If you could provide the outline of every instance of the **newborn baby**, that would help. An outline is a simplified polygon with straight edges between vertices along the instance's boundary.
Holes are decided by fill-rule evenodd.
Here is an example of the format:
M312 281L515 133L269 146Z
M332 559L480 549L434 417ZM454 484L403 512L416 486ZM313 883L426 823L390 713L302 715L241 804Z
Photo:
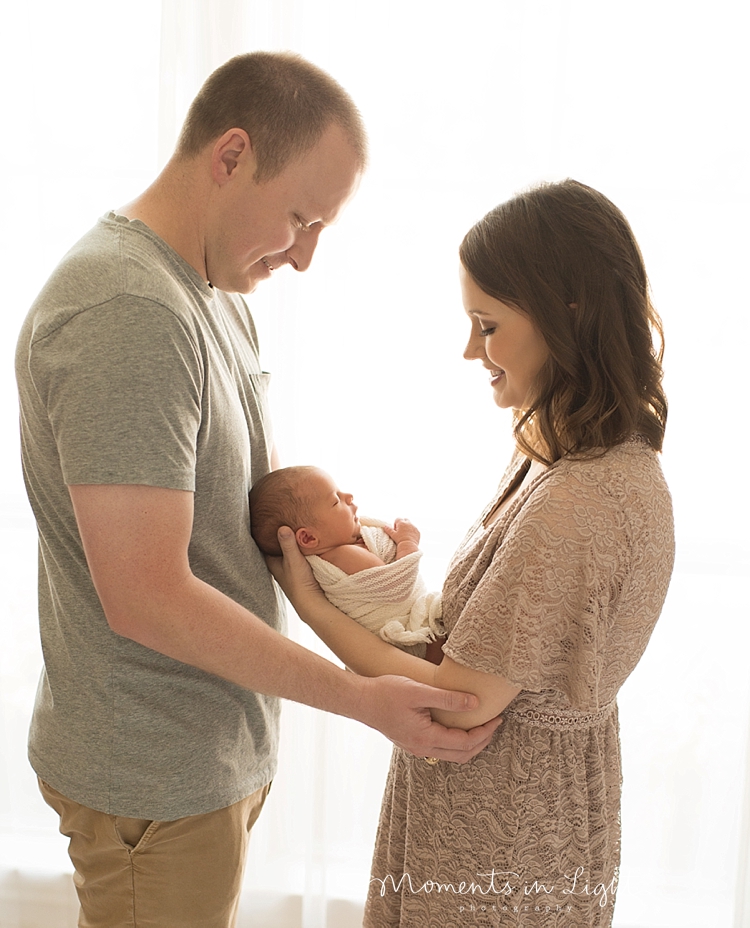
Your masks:
M251 533L260 550L266 554L279 556L281 552L277 538L278 529L285 525L293 529L300 550L308 557L313 573L330 601L349 616L385 640L423 657L428 643L445 634L441 622L440 593L427 593L419 574L419 532L410 522L399 518L392 528L380 521L358 518L352 495L339 490L330 476L316 467L297 466L274 470L257 482L250 492Z

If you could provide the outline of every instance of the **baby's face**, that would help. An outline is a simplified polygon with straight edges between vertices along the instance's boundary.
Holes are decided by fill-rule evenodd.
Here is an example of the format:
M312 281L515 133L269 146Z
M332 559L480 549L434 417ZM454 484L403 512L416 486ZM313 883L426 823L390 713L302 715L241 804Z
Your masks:
M354 543L360 538L361 528L357 513L357 507L353 502L353 496L339 490L330 476L323 471L319 471L307 481L310 495L315 501L313 505L313 528L319 537L320 547L325 548Z

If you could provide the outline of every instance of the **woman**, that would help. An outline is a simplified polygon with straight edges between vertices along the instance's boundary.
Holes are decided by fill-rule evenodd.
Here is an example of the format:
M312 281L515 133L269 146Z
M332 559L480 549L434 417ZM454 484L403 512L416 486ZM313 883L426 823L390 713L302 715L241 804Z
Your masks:
M643 652L663 604L673 563L673 526L670 499L658 461L668 409L661 385L661 324L650 302L643 260L627 221L611 202L591 188L571 180L537 187L497 207L469 231L460 248L462 294L472 330L465 355L487 367L497 405L514 409L517 451L495 495L454 557L443 589L443 617L447 633L441 664L433 667L374 638L330 605L314 587L286 537L284 569L274 566L300 615L352 669L361 674L401 673L432 684L476 693L480 707L464 717L435 712L438 722L467 728L503 712L505 720L488 747L465 766L414 757L395 747L381 812L365 925L434 928L472 924L578 928L611 925L619 862L621 777L616 694Z

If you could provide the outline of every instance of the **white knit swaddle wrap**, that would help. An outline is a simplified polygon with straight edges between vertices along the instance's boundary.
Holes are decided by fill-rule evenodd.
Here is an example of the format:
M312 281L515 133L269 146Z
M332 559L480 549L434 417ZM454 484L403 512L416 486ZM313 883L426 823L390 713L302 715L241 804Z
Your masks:
M361 519L361 533L367 548L386 563L350 575L314 554L308 558L314 574L329 601L364 627L390 643L399 646L423 645L444 634L441 618L441 593L427 591L419 573L421 550L395 561L396 545L382 529L383 523L373 519Z

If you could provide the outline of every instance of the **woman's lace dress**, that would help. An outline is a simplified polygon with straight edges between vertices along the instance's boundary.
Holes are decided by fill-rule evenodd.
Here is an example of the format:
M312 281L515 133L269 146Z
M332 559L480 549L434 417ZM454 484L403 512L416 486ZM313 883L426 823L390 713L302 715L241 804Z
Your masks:
M367 928L464 928L476 925L540 928L585 928L611 925L619 862L621 773L616 694L642 655L663 605L673 564L674 549L671 501L655 452L637 437L593 460L560 460L513 498L508 509L486 529L483 522L517 480L526 460L514 457L495 498L454 557L443 590L443 611L448 640L443 651L457 662L480 671L503 676L523 690L504 712L504 720L490 745L468 764L431 763L394 748L382 807L365 920Z

